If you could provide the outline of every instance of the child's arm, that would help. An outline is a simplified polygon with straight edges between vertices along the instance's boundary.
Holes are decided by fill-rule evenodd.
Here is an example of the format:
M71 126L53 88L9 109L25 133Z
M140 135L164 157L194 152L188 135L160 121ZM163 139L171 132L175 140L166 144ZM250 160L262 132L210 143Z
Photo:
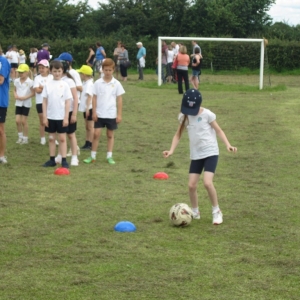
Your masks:
M19 98L17 92L16 87L14 87L14 96L15 100L19 100Z
M230 152L236 152L237 150L237 148L230 145L230 144L225 134L221 128L219 126L216 121L214 121L210 123L210 124L215 131L217 135L222 141L226 146L227 150Z
M97 95L93 95L92 102L92 111L93 115L92 117L94 122L97 122L98 121L97 112L96 114L97 102Z
M76 88L74 87L75 88L71 88L71 91L73 99L73 111L71 116L70 123L75 123L77 118L78 102L78 97Z
M117 115L116 122L117 124L121 122L122 120L122 95L118 96L117 97Z
M65 114L63 122L63 127L64 127L68 126L69 122L69 120L68 122L69 117L70 103L71 99L67 99L65 105Z
M180 139L180 133L181 123L178 127L178 128L172 140L172 143L169 151L165 150L164 152L163 150L163 156L166 158L172 155L174 152L176 148L179 143Z
M89 117L89 109L90 105L92 102L92 95L87 94L86 105L86 118Z
M35 94L33 87L31 87L30 90L30 94L26 95L22 97L19 97L18 100L20 100L24 101L28 99L33 97Z
M43 86L41 85L38 87L34 88L35 93L40 94L41 94L43 90Z
M48 127L47 110L48 100L48 98L45 98L44 96L42 105L43 117L43 125L46 127Z

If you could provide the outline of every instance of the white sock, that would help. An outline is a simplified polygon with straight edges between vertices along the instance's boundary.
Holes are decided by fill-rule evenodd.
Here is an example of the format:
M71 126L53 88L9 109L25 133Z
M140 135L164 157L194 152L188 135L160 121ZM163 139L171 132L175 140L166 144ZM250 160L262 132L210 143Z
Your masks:
M22 139L23 137L23 132L18 132L18 137Z
M23 140L25 141L28 141L28 137L23 136Z
M107 159L112 157L112 152L107 152Z
M78 159L77 156L78 155L72 155L72 159Z
M196 208L192 208L192 210L194 214L198 214L199 212L199 208L198 207Z
M94 151L91 151L91 157L94 159L96 159L96 153L98 152Z
M46 142L46 138L45 137L41 137L41 142L44 142L42 143Z
M58 157L56 158L61 160L62 159L62 155L60 154L59 154L55 157Z
M215 206L215 208L213 205L212 210L213 215L215 213L216 213L220 210L219 206Z

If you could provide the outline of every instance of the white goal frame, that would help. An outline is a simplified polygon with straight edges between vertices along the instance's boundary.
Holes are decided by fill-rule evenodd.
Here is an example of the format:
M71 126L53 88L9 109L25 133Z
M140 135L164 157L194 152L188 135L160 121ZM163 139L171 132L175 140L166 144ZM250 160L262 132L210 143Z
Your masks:
M175 40L186 41L204 41L235 42L254 42L261 43L260 66L259 87L260 90L263 89L263 85L264 63L264 39L231 38L210 38L188 37L160 37L162 36L158 37L158 85L159 87L162 83L161 75L162 68L161 64L162 58L162 51L161 53L162 45L162 41L168 40L177 41Z

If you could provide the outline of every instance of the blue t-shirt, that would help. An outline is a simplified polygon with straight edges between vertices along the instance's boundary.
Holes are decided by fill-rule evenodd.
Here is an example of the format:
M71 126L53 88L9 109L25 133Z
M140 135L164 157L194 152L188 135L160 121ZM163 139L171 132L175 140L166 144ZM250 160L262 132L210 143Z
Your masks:
M105 58L101 51L105 51L103 47L102 46L98 48L97 47L96 54L96 60L103 60Z
M4 77L4 81L3 84L0 85L0 107L5 108L7 108L9 104L9 83L10 69L11 69L10 65L8 61L5 57L1 56L0 57L0 75Z
M146 55L146 48L142 47L140 48L139 49L137 54L137 58L138 60L142 57Z

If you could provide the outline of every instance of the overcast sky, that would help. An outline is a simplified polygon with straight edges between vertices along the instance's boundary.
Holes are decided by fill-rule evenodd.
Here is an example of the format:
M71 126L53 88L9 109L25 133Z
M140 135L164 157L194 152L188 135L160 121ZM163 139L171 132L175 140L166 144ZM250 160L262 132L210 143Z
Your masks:
M284 22L290 25L295 25L300 24L300 0L276 0L276 4L272 6L268 13L273 19L274 22L278 21L279 22ZM107 2L107 0L88 0L89 5L94 8L98 8L98 2L102 2L103 3ZM74 3L78 2L77 0L73 0Z

